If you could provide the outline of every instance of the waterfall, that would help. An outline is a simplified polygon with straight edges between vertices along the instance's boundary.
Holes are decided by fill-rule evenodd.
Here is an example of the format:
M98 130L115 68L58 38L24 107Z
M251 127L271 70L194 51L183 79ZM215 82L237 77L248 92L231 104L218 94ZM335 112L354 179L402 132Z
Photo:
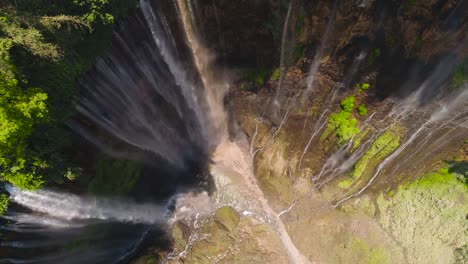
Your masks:
M334 208L349 200L360 195L376 182L381 174L395 175L402 170L405 166L409 166L417 160L424 160L430 155L441 149L447 144L458 139L462 141L463 130L466 134L468 119L466 111L468 100L468 92L466 85L455 91L448 93L443 89L447 86L445 81L456 63L452 56L446 56L435 68L426 80L412 93L401 101L394 103L384 119L371 121L376 113L371 114L362 126L361 131L372 124L371 129L364 141L357 149L352 150L354 136L326 160L319 172L311 177L315 187L319 189L339 176L348 174L358 160L363 156L377 138L385 132L395 127L403 127L406 132L400 145L392 153L377 164L375 170L362 186L359 182L356 191L346 194L333 203ZM311 137L302 154L301 162L312 140L322 129L315 128ZM391 104L391 98L386 104ZM394 163L398 160L398 164Z
M337 5L338 0L335 0L334 2L332 11L326 26L325 32L324 32L319 45L316 51L312 62L309 71L307 79L307 87L303 94L303 98L306 99L314 89L314 82L324 53L326 44L330 37L334 23Z
M218 72L213 64L215 58L204 46L197 27L197 5L188 0L174 0L172 7L158 1L140 0L140 14L126 19L114 33L114 40L105 55L99 59L92 71L80 80L82 90L77 100L77 109L84 119L71 122L70 126L109 155L120 158L141 159L150 164L156 156L176 170L191 177L204 174L198 170L205 167L212 152L214 164L210 170L224 181L228 179L225 172L236 171L240 176L239 180L242 191L225 189L227 193L218 192L211 202L206 200L206 194L184 194L184 190L177 191L167 204L142 204L123 199L81 196L48 190L27 191L8 186L7 190L15 203L31 210L36 214L13 214L6 216L16 223L17 232L28 232L24 227L37 225L56 229L62 232L101 223L121 223L160 226L171 222L170 215L174 213L173 219L201 214L211 214L215 208L228 204L241 211L256 211L255 216L271 224L276 230L289 256L292 263L307 263L306 258L301 255L291 240L279 215L271 209L264 195L258 186L247 153L240 150L238 143L228 140L228 122L223 100L230 84L220 76L225 76L223 71ZM9 247L48 246L40 243L28 244L8 243ZM181 211L170 212L167 208L173 206L174 200L180 205ZM137 246L147 235L146 231L131 243ZM114 254L125 259L135 251L134 247L124 254ZM234 200L257 201L261 202L243 204ZM49 258L58 259L69 256L57 254ZM227 150L228 155L220 154L220 149ZM99 254L110 253L105 247ZM203 201L198 205L193 205L193 201ZM223 199L231 195L236 199ZM176 20L171 14L177 14Z
M160 223L164 223L165 219L169 212L162 206L147 204L139 204L123 200L92 197L85 198L75 195L46 190L29 191L21 190L12 186L7 186L6 190L10 193L10 198L16 203L24 206L36 212L44 213L56 219L69 220L79 220L96 219L114 221L153 224ZM55 222L41 222L59 227L63 222L59 220Z
M199 34L200 34L196 26L197 24L193 10L191 8L191 4L190 0L177 0L178 9L185 33L189 43L195 63L197 69L201 77L206 99L208 106L208 114L210 117L211 124L217 132L218 137L223 138L227 135L227 121L226 110L225 112L223 101L229 87L228 83L224 80L216 78L214 68L212 67L213 55L202 45Z

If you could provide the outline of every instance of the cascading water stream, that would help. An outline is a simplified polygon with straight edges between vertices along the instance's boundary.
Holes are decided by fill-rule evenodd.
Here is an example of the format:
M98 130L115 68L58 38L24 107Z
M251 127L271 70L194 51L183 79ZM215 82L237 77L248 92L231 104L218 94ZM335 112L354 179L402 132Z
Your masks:
M37 212L46 214L52 217L64 220L83 220L94 219L124 222L144 223L151 224L161 224L165 222L169 213L165 206L157 206L159 205L133 203L125 200L110 199L91 197L83 198L76 195L62 193L45 190L31 191L20 190L12 186L7 186L6 190L14 202Z
M142 162L158 178L157 168L168 168L167 185L162 186L167 192L162 199L146 198L137 202L130 198L118 197L107 198L57 192L50 189L27 191L9 186L5 187L15 207L20 207L19 212L9 212L0 219L4 224L0 228L9 232L0 246L12 251L0 254L0 263L61 263L65 260L70 263L124 263L134 256L149 237L164 236L164 231L178 220L189 219L195 233L201 225L199 218L210 215L219 207L229 205L245 216L253 217L260 222L271 225L288 255L290 263L310 263L293 242L283 221L287 213L293 210L297 200L296 193L289 207L278 212L273 209L254 175L254 158L256 153L265 149L253 149L260 128L257 122L250 146L243 134L234 141L230 140L228 119L224 100L230 85L216 69L213 55L205 48L199 27L200 10L196 1L188 0L157 1L141 0L139 13L122 22L107 53L97 62L92 71L80 80L82 89L77 101L78 118L69 125L110 157ZM318 174L310 175L315 188L320 189L348 172L382 134L397 126L403 137L402 144L377 164L370 177L363 177L349 190L341 195L330 207L336 207L368 190L384 173L398 174L415 159L423 159L445 145L448 137L461 138L467 130L468 86L450 94L441 92L444 82L453 65L446 66L447 58L417 90L400 103L395 103L386 117L381 119L375 111L364 122L362 129L371 129L361 144L355 148L356 135L326 159ZM327 125L328 117L341 93L349 87L368 51L361 51L346 70L341 83L330 86L328 93L324 94L316 116L309 117L316 122L311 127L306 125L310 109L304 122L303 134L307 135L296 169L300 170L309 151ZM304 90L298 92L286 101L286 111L277 129L266 141L265 145L273 142L287 122L297 102L316 92L314 86L334 23L338 0L334 0L331 14L309 69ZM290 1L283 31L280 68L281 72L273 103L278 104L284 78L285 44L294 2ZM191 245L204 237L193 234L183 252L169 256L174 260L184 259ZM29 259L16 249L31 250L33 259ZM11 241L12 233L22 237L24 241ZM144 182L152 192L153 182ZM288 168L289 177L293 178L292 169ZM403 161L396 165L397 158Z
M335 18L336 11L338 0L335 0L334 2L332 11L326 26L325 32L324 32L319 45L316 51L308 73L307 82L307 87L303 94L304 99L308 98L310 94L314 88L314 82L321 63L322 58L325 50L326 43L328 42L333 26Z
M386 131L397 125L402 126L409 125L408 137L401 143L397 149L379 163L374 173L362 187L334 203L332 207L336 207L349 200L360 195L369 188L386 169L391 169L392 176L407 163L415 159L415 155L420 154L419 150L425 146L424 158L442 147L447 143L454 140L464 133L460 131L467 128L463 126L468 120L466 109L468 101L468 90L464 87L447 95L438 95L435 99L425 104L421 103L431 94L437 94L446 86L444 82L452 67L454 60L449 56L444 60L442 60L432 73L415 92L402 101L394 105L384 120L373 123L380 129L373 129L370 136L355 151L350 151L353 144L354 136L327 160L318 174L311 177L317 188L321 188L338 176L349 172L356 163L370 147L372 142ZM438 138L436 145L430 143L435 140L440 130L443 138L450 139L443 142ZM407 121L413 118L420 119L427 115L427 119L423 122ZM392 165L396 159L400 160L399 165ZM370 120L374 114L366 120L366 125ZM428 150L429 146L436 146ZM413 146L409 151L408 146ZM365 125L361 128L365 130Z
M210 63L206 60L210 58L209 53L201 45L193 27L195 23L194 19L189 20L190 14L193 14L188 7L188 3L183 0L177 0L178 5L187 37L190 43L198 70L202 78L204 86L209 92L208 98L211 109L211 113L218 113L218 115L213 116L213 120L218 123L224 123L227 121L224 109L222 107L222 99L225 93L225 86L217 84L209 67ZM251 192L253 192L255 197L260 200L261 208L270 220L279 234L282 242L289 256L291 263L309 263L306 259L297 249L291 240L282 221L279 217L270 207L267 201L259 187L253 174L253 165L249 163L245 152L234 150L235 154L227 158L237 162L250 169L241 169L240 174L245 177L245 181ZM217 148L237 149L237 146L227 142L222 144ZM288 16L285 23L286 29L292 6L292 1L288 9ZM232 153L228 149L227 153ZM217 160L216 153L214 159ZM232 168L232 166L227 166Z

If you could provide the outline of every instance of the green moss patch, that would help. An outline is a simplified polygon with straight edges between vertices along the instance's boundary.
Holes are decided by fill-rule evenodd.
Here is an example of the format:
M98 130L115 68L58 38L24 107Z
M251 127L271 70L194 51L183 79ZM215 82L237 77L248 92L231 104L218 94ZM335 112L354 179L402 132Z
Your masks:
M358 256L360 263L375 264L391 263L390 258L387 253L383 247L373 247L364 240L357 238L351 239L350 246L351 250Z
M354 137L353 142L352 151L356 150L361 144L362 140L365 138L368 133L370 129L368 128L366 128Z
M343 189L348 189L352 185L354 181L351 179L347 179L345 180L344 180L338 183L338 186Z
M366 169L370 164L378 162L389 155L399 147L400 141L399 136L395 133L390 131L386 131L375 140L371 146L365 153L358 161L355 165L351 175L355 179L360 178Z
M270 80L274 81L279 79L279 78L281 74L281 70L280 68L276 68L273 72L270 78Z
M240 219L240 215L239 214L236 210L231 207L227 206L226 206L219 208L215 213L215 219L227 229L227 231L232 231L238 224Z
M367 90L370 88L370 84L366 83L364 83L358 84L360 83L356 84L355 86L358 90L360 92Z

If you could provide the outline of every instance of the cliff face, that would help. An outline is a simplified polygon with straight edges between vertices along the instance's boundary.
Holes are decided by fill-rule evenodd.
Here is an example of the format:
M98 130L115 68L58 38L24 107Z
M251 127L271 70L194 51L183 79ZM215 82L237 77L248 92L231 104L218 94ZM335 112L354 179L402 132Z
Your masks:
M462 178L466 176L466 128L437 127L438 113L430 100L446 92L439 87L449 86L455 94L461 94L466 87L457 86L454 76L467 56L468 1L371 1L301 1L200 1L197 6L200 27L203 31L205 42L218 56L218 63L233 69L234 83L229 96L229 105L242 131L249 139L255 177L271 208L280 215L295 246L311 263L464 263L467 259L465 225L467 190ZM287 256L273 228L250 216L226 207L198 222L192 219L178 222L174 225L175 250L170 261L188 263L287 263ZM419 178L428 179L442 168L450 175L434 185L434 192L421 186ZM412 95L418 88L424 91L417 101L410 101ZM400 104L409 109L414 105L416 110L408 113L395 106ZM457 194L449 195L444 190L452 184ZM426 220L433 227L420 228ZM466 105L454 110L466 112ZM449 228L443 221L454 222ZM434 241L430 247L425 241Z

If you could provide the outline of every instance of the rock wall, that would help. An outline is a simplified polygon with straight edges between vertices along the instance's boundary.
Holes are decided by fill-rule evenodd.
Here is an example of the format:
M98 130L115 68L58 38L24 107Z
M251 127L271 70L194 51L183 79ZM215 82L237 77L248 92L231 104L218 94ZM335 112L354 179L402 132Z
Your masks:
M334 205L337 200L356 191L358 186L363 186L373 174L377 165L397 148L408 129L405 124L392 127L391 139L374 148L363 172L357 177L349 176L349 182L344 182L342 177L328 179L319 185L313 184L312 178L322 174L324 166L343 144L334 136L322 137L322 132L331 113L339 113L341 100L353 95L354 108L361 104L379 120L384 120L390 110L389 101L402 100L425 80L438 61L450 52L460 60L467 56L468 9L466 1L387 1L371 0L349 1L259 1L200 1L198 7L200 28L205 28L205 40L213 50L217 51L221 63L232 68L257 67L269 68L270 72L254 91L243 90L242 75L230 92L229 103L236 120L250 141L254 174L270 206L280 215L294 244L311 263L464 263L466 259L466 220L462 212L466 211L466 186L455 183L458 195L441 194L425 189L398 187L427 172L437 170L442 166L440 161L458 155L457 162L466 162L466 142L455 141L442 151L418 162L418 172L414 174L414 166L402 167L401 171L379 180L362 195L346 201L338 207ZM269 225L230 207L224 207L194 224L195 220L177 222L172 229L175 249L168 258L167 263L288 263L287 256L274 229ZM364 131L382 129L378 123L368 122L368 116L358 114L354 109L349 120L356 119L362 139L353 149L374 142ZM320 63L313 84L313 96L302 96L310 86L310 69L315 57ZM327 28L331 31L322 49L321 44ZM411 86L402 85L409 79L415 79ZM288 32L286 41L282 36L283 28ZM422 226L429 220L431 227ZM289 22L284 25L289 12ZM283 47L289 52L280 52ZM371 89L363 88L366 83Z

